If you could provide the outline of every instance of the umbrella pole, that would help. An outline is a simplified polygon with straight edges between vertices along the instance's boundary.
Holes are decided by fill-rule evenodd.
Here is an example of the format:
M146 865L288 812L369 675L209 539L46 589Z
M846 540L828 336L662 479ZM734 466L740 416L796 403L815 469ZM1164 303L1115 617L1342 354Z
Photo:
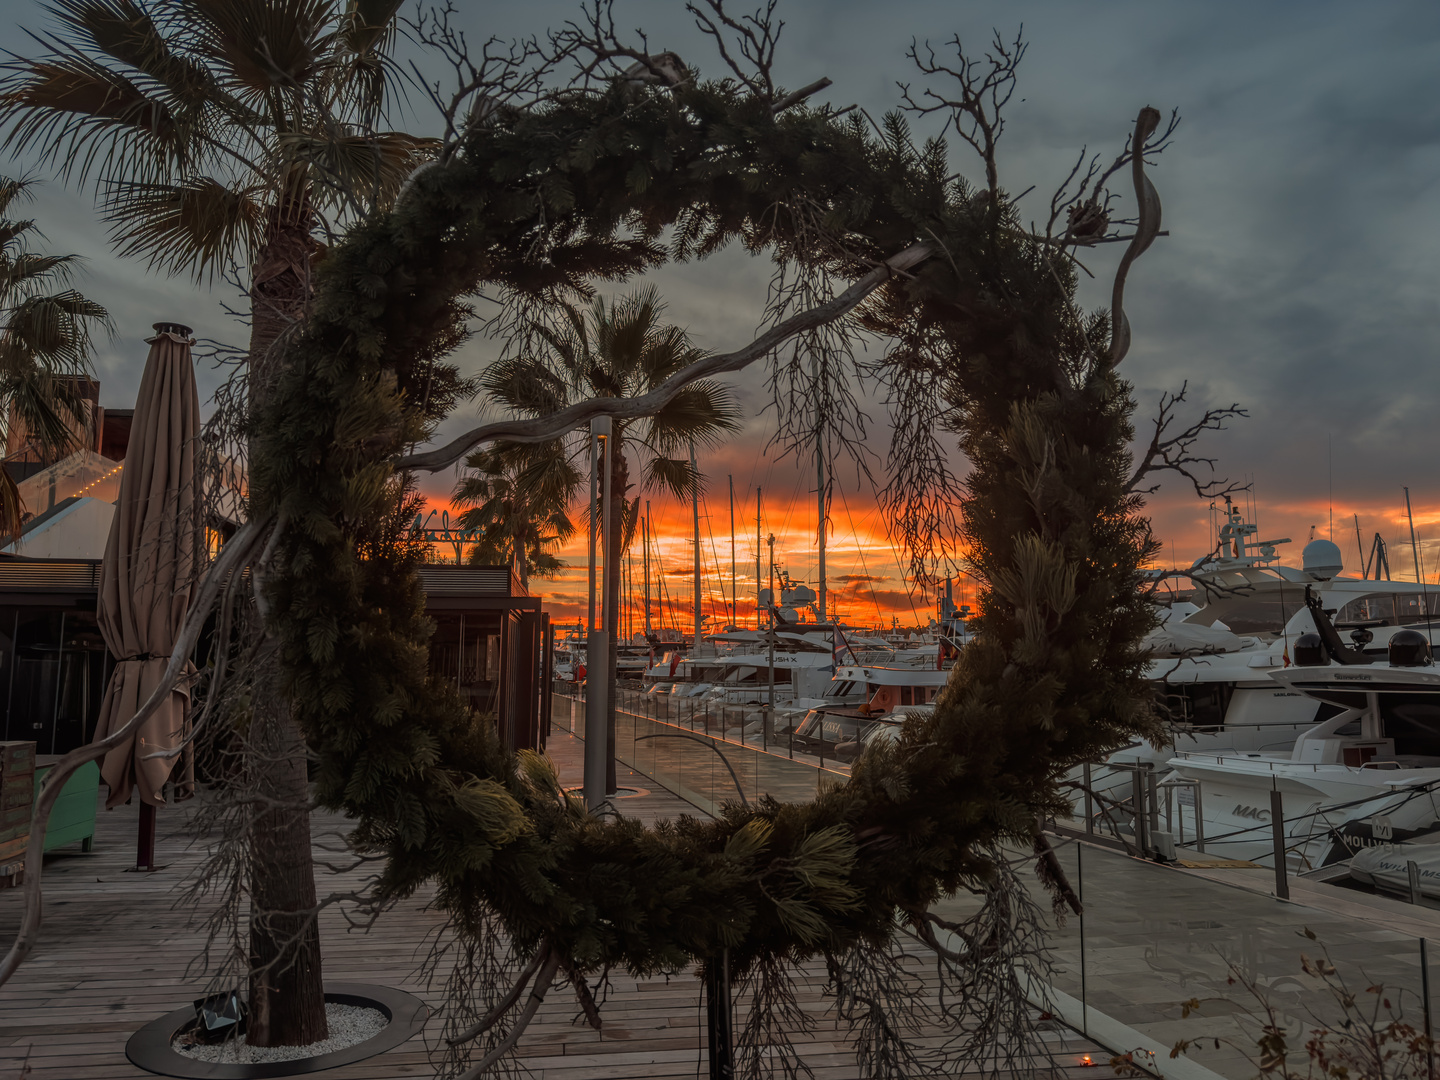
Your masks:
M155 869L154 860L156 822L156 807L149 803L142 801L140 805L137 847L136 870L152 871Z

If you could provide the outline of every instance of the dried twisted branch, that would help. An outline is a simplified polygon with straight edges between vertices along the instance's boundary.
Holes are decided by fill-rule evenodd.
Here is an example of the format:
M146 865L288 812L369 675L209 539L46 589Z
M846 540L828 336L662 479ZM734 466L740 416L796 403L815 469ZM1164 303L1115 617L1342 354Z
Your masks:
M477 1080L510 1051L533 1019L553 983L562 958L560 952L547 946L545 950L546 957L539 970L531 987L529 996L523 1009L504 1038L472 1068L461 1074L458 1080Z
M626 419L655 414L671 401L688 385L698 380L744 369L795 335L841 318L897 273L908 270L931 256L934 247L927 243L913 244L859 279L834 299L786 319L737 351L710 355L682 369L651 393L632 398L599 397L585 400L550 415L534 418L515 418L479 426L438 449L404 456L395 460L396 470L436 471L452 466L481 443L502 440L517 443L544 442L563 435L600 415Z

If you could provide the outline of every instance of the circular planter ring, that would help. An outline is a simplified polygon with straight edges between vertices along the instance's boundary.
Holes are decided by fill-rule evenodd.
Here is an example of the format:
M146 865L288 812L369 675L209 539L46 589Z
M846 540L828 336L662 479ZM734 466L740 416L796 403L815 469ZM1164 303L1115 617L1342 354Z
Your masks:
M397 1047L422 1030L430 1015L429 1007L417 997L392 987L360 983L336 982L325 985L325 1001L379 1009L389 1018L386 1027L369 1039L326 1054L286 1061L247 1063L201 1061L176 1052L170 1044L178 1032L195 1020L194 1007L181 1008L145 1025L128 1040L125 1054L132 1064L151 1073L188 1080L248 1080L305 1075L367 1059Z

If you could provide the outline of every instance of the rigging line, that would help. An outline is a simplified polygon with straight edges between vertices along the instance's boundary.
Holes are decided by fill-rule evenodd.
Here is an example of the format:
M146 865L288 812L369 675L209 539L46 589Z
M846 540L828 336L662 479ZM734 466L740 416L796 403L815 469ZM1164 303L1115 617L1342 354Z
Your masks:
M913 598L913 590L903 587L907 584L905 570L900 559L897 547L887 529L886 534L887 544L891 551L900 577L900 581L917 628L923 628ZM880 510L878 502L870 516L874 516ZM874 485L872 480L872 491L874 491Z
M669 611L669 598L663 562L662 547L657 538L654 546L655 550L656 572L660 597L660 620L662 629L672 629L667 618ZM665 511L662 506L661 519L663 523ZM652 536L654 527L652 522Z
M922 628L917 609L914 604L913 591L907 587L907 580L906 573L899 556L898 549L888 527L885 531L887 544L891 550L900 577L899 582L906 596L917 630ZM872 476L870 483L876 502L870 513L864 520L868 521L880 511L879 493Z
M713 523L707 509L705 517L707 532L709 533L712 550L712 559L715 565L717 578L720 582L721 600L726 602L725 612L728 615L730 609L728 605L730 601L726 600L725 585L725 579L719 559L718 552L713 533ZM711 615L715 615L715 606L712 593L711 598ZM703 494L701 498L702 508L708 505ZM729 621L722 618L722 622Z
M840 493L843 507L850 525L852 536L855 536L857 541L856 548L861 564L862 572L866 578L879 622L879 627L883 632L883 617L874 588L872 576L868 574L868 569L865 562L863 547L858 540L858 531L855 526L843 488L841 486Z

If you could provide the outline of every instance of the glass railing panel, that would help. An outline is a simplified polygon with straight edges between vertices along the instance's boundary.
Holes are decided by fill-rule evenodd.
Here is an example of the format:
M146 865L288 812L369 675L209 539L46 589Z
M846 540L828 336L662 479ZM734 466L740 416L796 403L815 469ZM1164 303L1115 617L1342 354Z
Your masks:
M1221 1075L1239 1080L1256 1076L1258 1016L1268 1001L1290 1034L1290 1046L1301 1048L1315 1023L1339 1023L1343 1017L1322 981L1302 971L1302 953L1316 959L1326 950L1338 973L1356 993L1375 984L1418 1025L1422 1010L1419 944L1415 938L1367 924L1365 920L1278 901L1270 896L1183 873L1091 845L1071 846L1063 858L1073 869L1086 914L1052 935L1057 988L1082 999L1088 1007L1167 1047L1182 1039L1192 1042L1188 1057ZM1265 868L1241 873L1270 874Z

